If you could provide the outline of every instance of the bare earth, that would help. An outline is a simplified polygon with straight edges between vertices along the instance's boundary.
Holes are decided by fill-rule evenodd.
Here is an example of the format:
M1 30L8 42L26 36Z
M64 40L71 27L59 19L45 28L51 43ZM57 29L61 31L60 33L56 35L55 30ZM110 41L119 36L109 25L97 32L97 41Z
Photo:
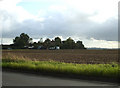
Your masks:
M51 60L63 62L70 63L88 64L96 64L105 63L118 62L118 50L4 50L2 51L3 55L2 54L3 58L10 55L11 56L15 56L28 59L42 61L47 61Z

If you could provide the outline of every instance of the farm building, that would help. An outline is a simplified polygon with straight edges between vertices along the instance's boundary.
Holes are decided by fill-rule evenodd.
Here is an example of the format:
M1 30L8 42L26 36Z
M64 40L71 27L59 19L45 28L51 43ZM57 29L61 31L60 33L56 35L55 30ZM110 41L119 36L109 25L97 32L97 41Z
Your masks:
M61 48L58 46L54 46L56 47L51 47L48 49L53 50L59 50Z

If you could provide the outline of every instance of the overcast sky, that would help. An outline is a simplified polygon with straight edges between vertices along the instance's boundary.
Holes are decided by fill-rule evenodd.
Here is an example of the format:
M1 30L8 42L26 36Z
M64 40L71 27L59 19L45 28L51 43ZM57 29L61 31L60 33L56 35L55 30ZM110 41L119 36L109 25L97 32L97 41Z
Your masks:
M0 0L0 32L2 32L2 39L4 44L8 44L12 43L13 38L20 35L22 33L26 33L36 41L40 39L41 37L44 38L53 38L56 36L60 36L63 40L69 37L71 37L76 40L80 40L83 41L84 45L87 47L91 47L112 48L117 48L118 46L117 42L118 38L118 1L120 0Z

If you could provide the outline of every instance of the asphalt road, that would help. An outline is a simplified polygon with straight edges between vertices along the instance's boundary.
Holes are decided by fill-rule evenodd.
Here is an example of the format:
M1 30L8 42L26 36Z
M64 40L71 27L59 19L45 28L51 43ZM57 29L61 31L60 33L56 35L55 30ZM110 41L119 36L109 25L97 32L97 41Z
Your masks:
M46 76L37 75L25 73L17 73L13 72L3 71L2 76L3 83L1 84L4 86L116 86L117 84L108 83L102 82L98 82L87 80L72 79L68 78L63 78L65 79L61 78Z

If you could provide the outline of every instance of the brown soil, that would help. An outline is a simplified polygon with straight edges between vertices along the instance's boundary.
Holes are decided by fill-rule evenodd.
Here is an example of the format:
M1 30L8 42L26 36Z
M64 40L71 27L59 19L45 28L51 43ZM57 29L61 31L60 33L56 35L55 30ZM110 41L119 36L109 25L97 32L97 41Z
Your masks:
M28 59L42 61L47 61L51 60L63 62L70 63L88 64L96 64L105 63L118 62L118 50L3 50L2 52L2 56L3 58L9 55L14 55L20 57L22 57Z

